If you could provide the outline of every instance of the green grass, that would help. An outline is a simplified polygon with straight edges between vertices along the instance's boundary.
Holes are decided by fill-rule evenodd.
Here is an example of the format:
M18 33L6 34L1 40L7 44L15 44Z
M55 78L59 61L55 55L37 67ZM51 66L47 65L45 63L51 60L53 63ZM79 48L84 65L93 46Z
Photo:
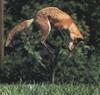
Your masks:
M20 84L12 85L14 84L10 85L5 85L1 84L0 87L0 95L100 95L100 85L95 86L93 85L85 84L87 85L81 84L77 85L71 84L55 85L57 84Z

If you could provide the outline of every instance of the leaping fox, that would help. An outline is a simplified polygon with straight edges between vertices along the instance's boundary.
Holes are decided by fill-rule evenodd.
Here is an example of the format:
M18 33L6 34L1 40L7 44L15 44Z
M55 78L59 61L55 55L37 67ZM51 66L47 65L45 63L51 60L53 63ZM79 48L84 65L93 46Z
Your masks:
M69 43L69 50L73 50L77 45L79 39L84 39L84 38L79 29L73 20L70 15L64 12L58 8L56 7L48 7L44 8L37 12L36 16L35 14L35 18L36 19L32 18L24 21L17 25L9 32L6 42L6 46L8 46L11 42L14 35L18 32L25 28L30 26L34 21L35 20L35 22L39 25L42 31L42 37L41 42L47 49L48 47L48 46L46 42L48 36L51 30L51 23L53 24L55 28L59 30L59 31L63 29L68 29L70 31L70 35L71 41Z

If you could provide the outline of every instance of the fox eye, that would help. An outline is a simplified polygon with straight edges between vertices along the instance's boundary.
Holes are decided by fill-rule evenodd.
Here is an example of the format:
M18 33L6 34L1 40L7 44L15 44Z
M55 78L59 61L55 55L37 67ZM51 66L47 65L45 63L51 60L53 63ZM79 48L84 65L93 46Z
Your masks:
M75 40L73 40L73 44L77 44L78 43L77 39Z

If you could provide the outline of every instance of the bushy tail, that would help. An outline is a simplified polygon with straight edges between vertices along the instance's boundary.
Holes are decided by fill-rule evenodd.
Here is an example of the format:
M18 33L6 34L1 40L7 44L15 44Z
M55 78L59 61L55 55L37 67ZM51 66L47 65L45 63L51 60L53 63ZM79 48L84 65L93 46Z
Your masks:
M25 28L30 26L34 20L33 18L31 19L29 19L22 22L14 27L9 33L7 37L6 43L5 46L7 47L11 42L15 34L20 31L24 29L25 29Z

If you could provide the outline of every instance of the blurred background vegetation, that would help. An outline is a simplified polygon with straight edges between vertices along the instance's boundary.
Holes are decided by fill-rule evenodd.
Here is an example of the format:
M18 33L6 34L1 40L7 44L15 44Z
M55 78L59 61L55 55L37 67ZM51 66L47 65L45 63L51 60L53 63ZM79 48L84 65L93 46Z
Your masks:
M3 64L0 68L0 82L3 83L15 83L20 81L28 83L39 82L43 82L68 83L72 82L85 83L96 83L100 82L100 53L100 25L100 1L96 0L5 0L4 5L5 5L4 10L5 16L4 14L5 34L5 39L10 30L11 29L17 24L22 21L26 19L34 17L37 11L45 7L52 6L58 7L64 11L71 15L75 22L83 33L85 34L85 45L79 47L75 49L74 53L71 57L69 56L70 52L69 52L67 47L68 45L68 29L67 31L63 30L62 31L64 35L65 41L63 41L56 31L56 30L52 28L52 30L48 40L53 46L54 48L54 53L50 54L47 49L46 49L40 44L41 34L40 30L38 30L32 26L26 29L19 33L15 36L13 41L10 46L6 47L5 48L5 64Z

